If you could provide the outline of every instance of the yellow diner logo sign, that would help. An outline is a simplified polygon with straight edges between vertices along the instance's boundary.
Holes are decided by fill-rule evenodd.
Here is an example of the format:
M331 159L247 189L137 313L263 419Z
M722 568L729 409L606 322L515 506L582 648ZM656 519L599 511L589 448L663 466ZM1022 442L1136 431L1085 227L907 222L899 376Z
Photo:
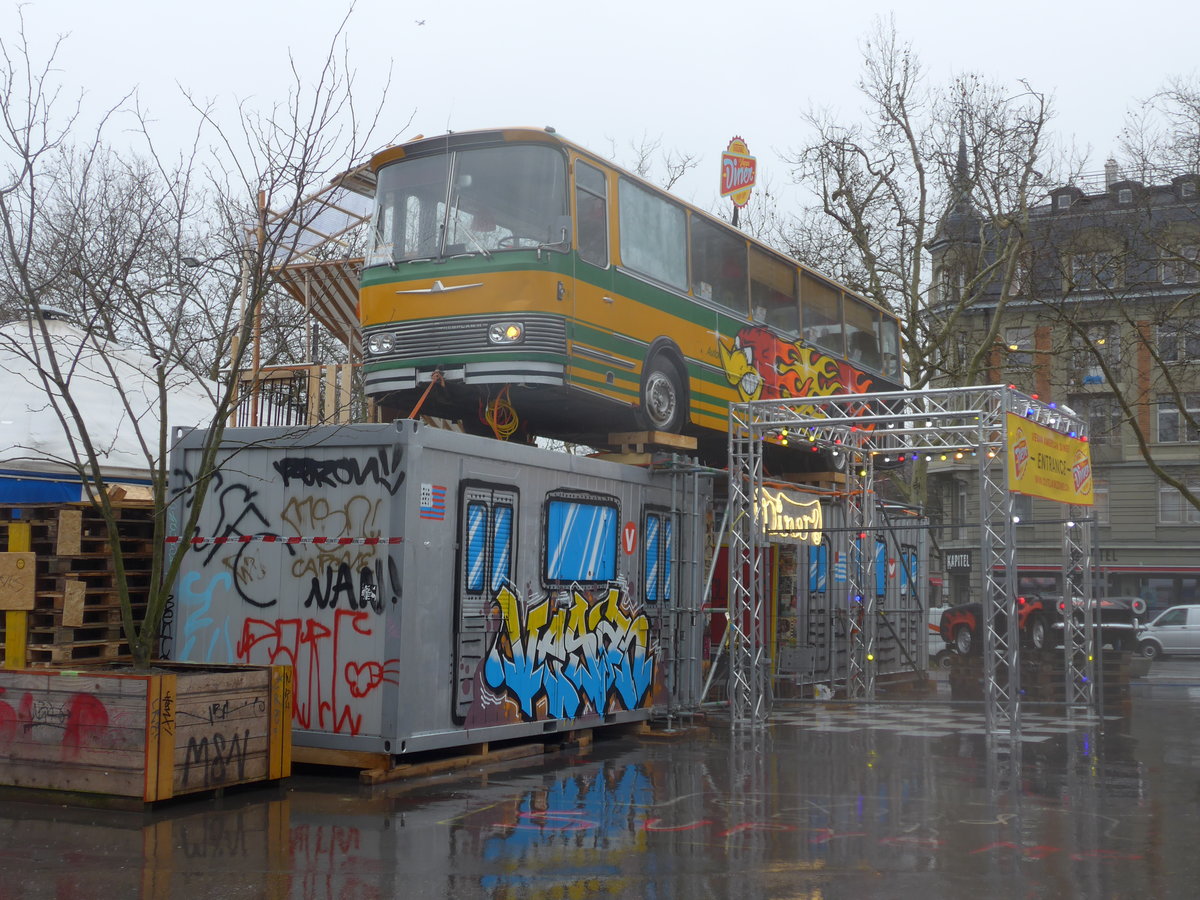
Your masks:
M822 505L817 499L798 500L784 491L772 492L763 487L759 496L759 514L764 534L769 538L791 538L819 546L821 542L823 523Z
M1007 415L1008 437L1008 466L1009 490L1073 505L1090 506L1094 503L1089 443L1055 431L1030 420L1011 413Z

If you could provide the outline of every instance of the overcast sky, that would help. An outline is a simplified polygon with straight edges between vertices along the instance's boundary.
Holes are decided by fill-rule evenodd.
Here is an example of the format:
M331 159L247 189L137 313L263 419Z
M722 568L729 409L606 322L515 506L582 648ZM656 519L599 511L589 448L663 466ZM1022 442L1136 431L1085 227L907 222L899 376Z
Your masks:
M1089 170L1097 171L1112 151L1127 108L1174 76L1194 74L1199 13L1194 2L1151 0L1120 6L1071 0L1010 0L1002 4L915 0L899 3L741 0L614 0L608 3L470 0L358 0L346 34L361 93L369 100L393 67L384 131L406 137L502 125L553 125L563 135L591 149L629 163L629 144L647 137L701 158L702 166L679 193L706 209L717 202L719 154L734 134L744 137L760 165L760 175L780 184L788 180L778 154L799 146L805 136L798 113L814 105L851 115L861 107L855 91L861 43L876 17L893 14L900 37L911 42L935 85L971 71L1016 87L1020 78L1055 98L1057 137L1092 150ZM65 85L85 88L88 108L99 110L135 88L166 136L184 133L179 85L232 109L235 96L265 108L286 96L288 53L315 69L346 6L269 0L207 0L187 3L138 0L31 0L24 7L27 30L38 49L67 34L59 60ZM17 14L12 0L1 0L0 33L12 37Z

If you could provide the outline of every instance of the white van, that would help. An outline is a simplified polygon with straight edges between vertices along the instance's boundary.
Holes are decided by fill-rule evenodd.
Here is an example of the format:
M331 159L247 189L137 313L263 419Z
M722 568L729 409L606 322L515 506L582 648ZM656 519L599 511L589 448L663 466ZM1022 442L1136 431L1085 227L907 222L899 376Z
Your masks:
M1193 653L1200 654L1200 605L1174 606L1164 611L1140 629L1138 635L1140 652L1145 657L1151 659L1174 653Z

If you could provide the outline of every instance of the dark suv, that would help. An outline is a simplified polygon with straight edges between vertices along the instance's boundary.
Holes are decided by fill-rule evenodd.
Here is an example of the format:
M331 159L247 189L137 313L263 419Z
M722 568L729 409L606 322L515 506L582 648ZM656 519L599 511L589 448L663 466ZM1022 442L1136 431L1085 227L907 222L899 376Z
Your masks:
M1139 619L1145 616L1147 609L1146 601L1140 597L1128 596L1118 596L1091 600L1094 620L1100 627L1100 639L1102 644L1106 644L1119 651L1136 649L1138 644L1137 633L1141 625ZM1062 645L1061 634L1065 601L1060 597L1053 598L1054 614L1053 626L1058 632L1057 644ZM1074 613L1078 619L1082 615L1082 607ZM1083 600L1076 603L1081 607Z

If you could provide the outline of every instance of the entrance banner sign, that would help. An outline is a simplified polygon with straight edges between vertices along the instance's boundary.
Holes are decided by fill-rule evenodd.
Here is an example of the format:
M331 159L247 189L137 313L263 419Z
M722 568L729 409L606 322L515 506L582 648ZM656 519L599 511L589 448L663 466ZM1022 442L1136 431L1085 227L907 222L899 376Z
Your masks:
M1089 443L1061 433L1010 412L1007 416L1008 441L1007 462L1010 491L1073 505L1092 506L1094 502Z

